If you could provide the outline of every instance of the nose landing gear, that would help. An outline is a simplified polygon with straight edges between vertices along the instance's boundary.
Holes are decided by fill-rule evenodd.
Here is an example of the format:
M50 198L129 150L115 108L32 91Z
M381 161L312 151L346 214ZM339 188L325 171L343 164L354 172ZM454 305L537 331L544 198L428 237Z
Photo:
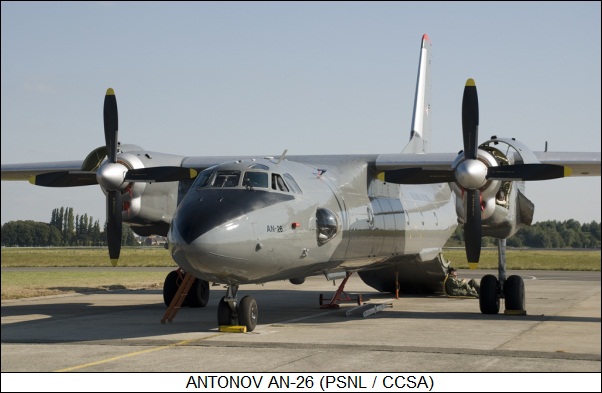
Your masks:
M241 325L246 327L246 331L250 332L254 330L258 321L258 308L256 300L250 296L245 296L238 302L236 297L238 290L238 285L230 285L227 289L227 294L219 301L217 313L218 321L218 325L223 326Z

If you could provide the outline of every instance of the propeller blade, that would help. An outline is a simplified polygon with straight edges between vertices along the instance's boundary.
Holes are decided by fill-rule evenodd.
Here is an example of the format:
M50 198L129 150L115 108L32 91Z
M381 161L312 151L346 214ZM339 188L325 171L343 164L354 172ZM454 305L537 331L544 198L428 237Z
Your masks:
M530 181L555 179L570 176L572 172L571 168L563 166L550 164L543 164L538 163L534 164L524 164L508 165L488 168L487 179L519 180Z
M103 114L105 138L107 150L108 160L111 163L116 163L118 133L118 118L116 98L112 88L108 88L105 97Z
M463 133L464 153L466 159L476 159L477 157L478 129L479 119L478 97L475 83L473 79L467 79L463 95L462 108L462 127Z
M107 193L107 239L111 263L116 267L120 253L122 229L122 205L121 194L119 190L109 190ZM107 158L109 163L115 164L117 160L118 122L118 116L116 99L113 88L108 88L105 96L103 114L106 149Z
M107 196L107 239L110 259L113 266L116 266L119 258L120 252L122 232L122 200L120 191L108 191Z
M167 182L185 180L195 178L197 174L197 171L193 169L180 167L172 167L167 166L163 167L154 167L128 170L125 176L125 181L136 182Z
M81 171L64 171L60 172L53 172L32 176L29 180L31 184L39 186L50 187L71 187L93 185L98 184L95 172Z
M455 182L456 178L452 170L425 170L421 168L403 168L405 169L392 170L381 173L378 178L388 183L401 184L429 184Z
M474 268L479 261L481 248L481 215L480 194L480 190L467 190L466 195L467 204L466 211L466 220L464 224L464 236L467 259L469 264L469 267Z

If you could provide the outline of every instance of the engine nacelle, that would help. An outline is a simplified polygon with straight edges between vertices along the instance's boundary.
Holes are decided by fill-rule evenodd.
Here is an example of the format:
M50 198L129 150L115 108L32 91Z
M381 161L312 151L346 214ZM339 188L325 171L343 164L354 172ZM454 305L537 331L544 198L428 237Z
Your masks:
M188 188L186 182L165 182L161 183L151 182L138 182L125 182L120 186L122 202L122 216L123 222L129 224L133 231L140 236L158 235L167 236L170 223L179 201ZM134 150L121 153L117 156L117 163L123 166L125 170L147 168L159 166L181 166L182 157L160 153ZM104 188L103 193L108 194Z
M524 182L520 181L500 180L493 180L489 179L481 189L479 189L481 197L482 236L492 236L498 238L508 238L516 232L521 224L530 225L533 217L534 205L524 194ZM493 136L492 139L485 142L479 146L477 158L488 167L539 162L529 148L520 142L513 139L499 139ZM464 191L457 183L452 183L451 187L456 195L456 211L460 222L464 223L466 219L466 200ZM464 159L464 155L460 154L451 166L455 169Z

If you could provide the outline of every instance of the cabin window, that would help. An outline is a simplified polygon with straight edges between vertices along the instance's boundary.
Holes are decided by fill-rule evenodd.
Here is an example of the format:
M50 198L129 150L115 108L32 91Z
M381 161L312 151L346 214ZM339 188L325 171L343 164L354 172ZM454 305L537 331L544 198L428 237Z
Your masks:
M318 243L320 246L325 244L334 238L337 234L339 230L339 223L337 217L335 213L328 209L321 208L316 211L317 239Z
M264 172L246 172L244 176L242 186L250 188L268 188L268 174Z

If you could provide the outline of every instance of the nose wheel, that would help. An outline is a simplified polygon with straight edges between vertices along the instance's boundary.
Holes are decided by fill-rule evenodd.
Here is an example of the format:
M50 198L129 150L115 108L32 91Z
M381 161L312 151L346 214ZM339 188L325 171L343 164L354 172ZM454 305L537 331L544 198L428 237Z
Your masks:
M219 301L217 314L219 326L231 326L240 325L246 327L247 332L250 332L254 330L258 321L258 306L256 300L250 296L245 296L238 303L236 296L238 289L238 285L232 285L227 287L227 294Z

